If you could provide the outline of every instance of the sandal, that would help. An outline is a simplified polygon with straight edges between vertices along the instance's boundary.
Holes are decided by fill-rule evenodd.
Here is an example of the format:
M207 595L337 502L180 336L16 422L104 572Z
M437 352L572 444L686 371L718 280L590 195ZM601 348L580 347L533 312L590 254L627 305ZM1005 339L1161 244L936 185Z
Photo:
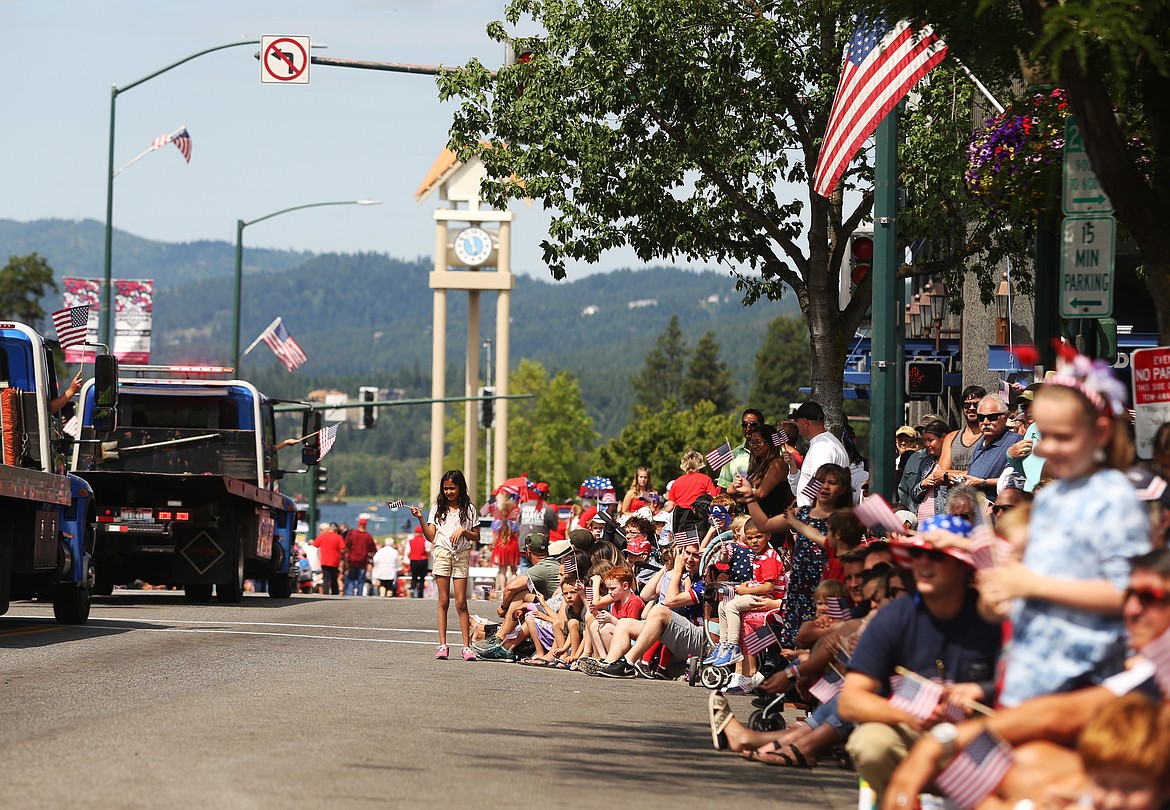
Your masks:
M567 662L559 659L555 659L548 664L549 669L567 670L570 668L570 664Z
M812 768L803 753L794 745L786 745L791 754L783 752L784 745L774 741L771 745L771 750L757 749L748 754L748 759L772 766L808 769Z
M718 692L712 692L709 697L709 722L712 735L712 739L715 750L727 750L729 746L724 730L734 717L727 699Z

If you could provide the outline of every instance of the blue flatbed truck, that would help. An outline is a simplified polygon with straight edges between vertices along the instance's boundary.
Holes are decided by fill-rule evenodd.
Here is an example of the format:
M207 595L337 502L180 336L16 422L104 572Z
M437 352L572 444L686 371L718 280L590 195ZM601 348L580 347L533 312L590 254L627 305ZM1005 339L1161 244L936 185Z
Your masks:
M51 602L58 622L82 624L89 618L94 571L86 530L92 491L84 480L66 472L64 452L69 441L63 433L59 415L49 412L58 387L52 353L53 344L24 323L0 320L0 552L0 615L7 612L12 600L35 599Z
M219 602L239 602L247 579L266 581L269 595L282 599L291 595L290 562L295 543L296 503L277 489L282 472L277 460L273 403L247 381L228 378L231 369L187 366L127 366L122 367L118 385L117 428L102 441L92 441L93 386L88 381L81 391L81 441L74 453L72 467L93 489L91 528L94 539L95 593L109 595L115 584L135 581L182 586L191 601L209 601L213 587Z

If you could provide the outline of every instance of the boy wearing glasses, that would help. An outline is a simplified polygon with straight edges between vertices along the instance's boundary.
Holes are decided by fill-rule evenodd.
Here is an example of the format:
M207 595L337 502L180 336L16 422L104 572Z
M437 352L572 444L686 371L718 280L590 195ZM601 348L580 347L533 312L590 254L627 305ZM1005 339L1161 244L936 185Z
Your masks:
M741 425L744 441L732 450L733 457L730 463L724 465L719 474L716 483L723 492L730 492L730 486L736 474L746 474L751 458L748 442L752 432L765 422L762 413L758 410L749 408L744 411L741 418Z

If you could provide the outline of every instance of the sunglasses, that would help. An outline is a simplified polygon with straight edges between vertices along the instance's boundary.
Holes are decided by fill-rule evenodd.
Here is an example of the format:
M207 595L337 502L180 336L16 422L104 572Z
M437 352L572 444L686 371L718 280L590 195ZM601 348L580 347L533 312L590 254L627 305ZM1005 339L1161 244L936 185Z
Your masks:
M744 421L740 423L742 428L754 428L759 427L761 423L748 421Z
M1165 589L1153 587L1129 587L1124 591L1123 598L1123 602L1132 597L1136 598L1143 608L1150 608L1156 606L1165 606L1170 603L1170 598Z
M997 412L999 413L981 414L977 414L977 421L981 422L986 421L990 422L995 421L1007 415L1006 412Z
M939 562L952 558L947 553L933 549L927 549L919 547L912 547L906 550L909 558L913 560L918 560L925 556L928 559L933 562Z
M900 595L904 594L908 592L906 588L889 588L889 598L895 598Z
M979 403L978 399L974 401L966 402L963 403L963 409L966 410L973 409L977 409Z
M991 512L994 514L999 514L1007 511L1015 507L1017 504L993 504L991 507Z

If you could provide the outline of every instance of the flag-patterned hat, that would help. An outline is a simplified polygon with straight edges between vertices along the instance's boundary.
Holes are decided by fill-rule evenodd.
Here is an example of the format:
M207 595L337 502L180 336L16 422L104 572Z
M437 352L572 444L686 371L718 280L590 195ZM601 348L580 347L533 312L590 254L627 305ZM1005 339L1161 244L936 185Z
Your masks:
M891 542L891 550L895 560L901 567L909 569L913 563L909 551L914 548L937 550L958 560L968 566L974 568L974 562L969 552L952 547L936 549L929 543L921 539L922 534L935 529L941 529L965 537L971 534L973 527L966 519L952 515L936 515L924 519L919 525L918 534Z

